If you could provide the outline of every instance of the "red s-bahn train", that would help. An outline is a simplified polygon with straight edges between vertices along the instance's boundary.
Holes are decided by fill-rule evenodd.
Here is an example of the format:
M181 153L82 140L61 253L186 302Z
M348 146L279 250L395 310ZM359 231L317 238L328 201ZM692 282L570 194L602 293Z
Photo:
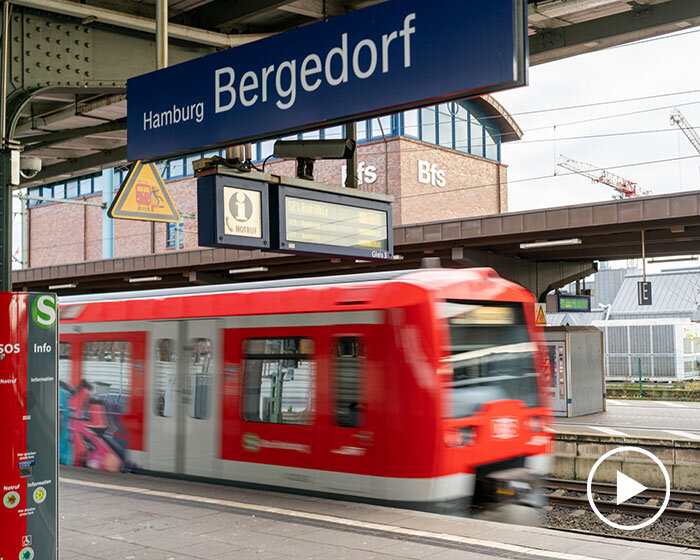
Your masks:
M544 368L534 318L532 294L487 269L399 271L395 272L60 298L60 462L97 469L163 473L345 496L403 506L442 510L460 508L493 493L529 501L533 477L548 473L551 448L550 411L545 395Z

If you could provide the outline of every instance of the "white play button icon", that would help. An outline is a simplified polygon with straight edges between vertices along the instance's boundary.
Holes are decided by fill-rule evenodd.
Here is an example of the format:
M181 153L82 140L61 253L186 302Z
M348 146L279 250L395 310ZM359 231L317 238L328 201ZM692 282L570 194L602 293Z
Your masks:
M654 454L647 450L639 447L623 446L608 451L595 462L589 473L587 481L587 495L590 506L597 517L606 524L617 529L625 531L639 530L655 522L662 514L670 501L670 477L667 470L663 464ZM665 484L665 495L664 500L659 509L652 517L635 525L623 525L610 520L603 516L596 504L597 498L594 494L592 486L595 474L599 466L610 457L618 454L622 456L622 462L629 460L629 456L641 455L653 462L660 471L663 476ZM638 495L648 488L616 469L616 505L619 505ZM654 465L649 465L649 469L654 469ZM617 459L618 466L621 459Z
M623 503L647 489L648 488L618 470L616 484L617 490L616 505L619 505Z

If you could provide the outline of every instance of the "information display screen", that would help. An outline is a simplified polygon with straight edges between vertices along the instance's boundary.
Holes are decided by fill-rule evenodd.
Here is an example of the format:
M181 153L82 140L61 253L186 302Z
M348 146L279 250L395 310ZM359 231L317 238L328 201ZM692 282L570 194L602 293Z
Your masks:
M371 259L389 259L393 257L393 240L392 235L390 205L386 203L326 193L315 192L289 187L280 187L280 249L301 252L361 257Z
M590 297L586 296L577 296L559 295L558 302L559 311L588 312L591 310Z

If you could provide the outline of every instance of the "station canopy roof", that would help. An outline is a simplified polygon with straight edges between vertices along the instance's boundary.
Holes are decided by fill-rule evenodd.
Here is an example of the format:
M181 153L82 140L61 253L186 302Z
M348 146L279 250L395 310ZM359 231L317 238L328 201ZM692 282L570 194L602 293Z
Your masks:
M126 163L126 118L127 106L125 80L92 83L87 87L49 87L41 89L23 108L13 137L23 143L27 154L42 157L45 169L33 180L24 182L22 186L31 186L97 171L104 168ZM528 12L530 61L533 65L689 28L700 24L700 2L693 0L528 0ZM329 17L377 4L379 0L169 0L171 50L174 42L188 50L191 58L254 40ZM13 6L32 11L46 17L58 17L100 29L120 30L125 49L134 38L148 39L149 50L156 50L153 40L155 0L13 0ZM172 52L171 63L187 59L181 52ZM502 130L510 126L504 120Z

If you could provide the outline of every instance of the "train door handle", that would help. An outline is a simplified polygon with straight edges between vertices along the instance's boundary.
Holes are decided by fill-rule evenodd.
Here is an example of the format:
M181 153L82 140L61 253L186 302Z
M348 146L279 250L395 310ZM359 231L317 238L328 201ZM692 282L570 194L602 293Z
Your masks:
M370 441L373 439L373 433L369 432L360 432L362 433L358 433L352 434L352 437L365 440Z

